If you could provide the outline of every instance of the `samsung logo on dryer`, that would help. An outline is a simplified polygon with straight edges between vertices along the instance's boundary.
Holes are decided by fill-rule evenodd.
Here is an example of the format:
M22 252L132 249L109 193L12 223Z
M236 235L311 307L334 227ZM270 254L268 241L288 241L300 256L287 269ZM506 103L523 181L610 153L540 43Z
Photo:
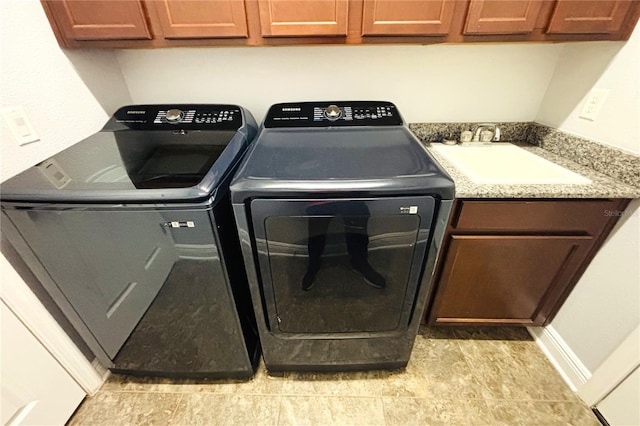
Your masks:
M127 114L146 114L146 111L134 110L131 110L127 111Z
M282 107L282 109L280 109L284 112L300 112L301 110L301 108L299 107Z

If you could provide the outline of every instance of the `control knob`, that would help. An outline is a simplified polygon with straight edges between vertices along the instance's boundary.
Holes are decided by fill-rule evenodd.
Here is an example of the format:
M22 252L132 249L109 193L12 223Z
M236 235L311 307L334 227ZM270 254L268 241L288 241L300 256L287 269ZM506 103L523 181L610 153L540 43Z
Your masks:
M172 123L176 123L181 121L184 115L182 111L178 109L168 109L166 113L165 117L167 121Z
M324 113L325 117L331 121L335 121L340 118L342 114L342 110L336 105L332 104L325 108Z

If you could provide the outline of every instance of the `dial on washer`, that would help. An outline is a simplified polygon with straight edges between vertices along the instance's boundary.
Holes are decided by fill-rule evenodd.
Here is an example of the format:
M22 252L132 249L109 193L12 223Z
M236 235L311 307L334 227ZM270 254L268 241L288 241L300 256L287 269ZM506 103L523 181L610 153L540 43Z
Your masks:
M339 119L340 118L342 114L342 110L336 105L332 104L325 108L324 112L324 116L331 121L335 121Z

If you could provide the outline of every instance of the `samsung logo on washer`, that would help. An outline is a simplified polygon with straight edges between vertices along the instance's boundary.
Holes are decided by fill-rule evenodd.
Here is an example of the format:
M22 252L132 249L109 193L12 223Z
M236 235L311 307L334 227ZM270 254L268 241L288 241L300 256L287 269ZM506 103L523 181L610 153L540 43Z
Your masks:
M301 108L299 107L282 107L282 111L285 112L297 112L301 111Z
M129 110L128 112L127 110L127 114L146 114L146 111L133 110Z

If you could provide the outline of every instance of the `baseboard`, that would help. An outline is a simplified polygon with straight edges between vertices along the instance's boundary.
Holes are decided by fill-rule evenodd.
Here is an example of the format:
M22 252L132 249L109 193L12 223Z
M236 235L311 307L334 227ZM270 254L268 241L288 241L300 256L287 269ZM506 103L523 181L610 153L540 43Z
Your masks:
M535 340L537 344L570 388L575 392L587 382L592 374L585 366L569 346L555 330L551 325L546 327L527 327L529 332Z

